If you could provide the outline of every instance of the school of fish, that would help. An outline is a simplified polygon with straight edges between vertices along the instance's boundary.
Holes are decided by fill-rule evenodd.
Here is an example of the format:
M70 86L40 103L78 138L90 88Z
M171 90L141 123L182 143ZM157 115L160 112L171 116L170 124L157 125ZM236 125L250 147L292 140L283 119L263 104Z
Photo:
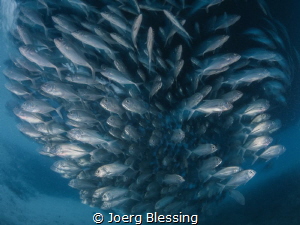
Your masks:
M41 144L40 153L56 160L51 169L70 181L68 185L79 190L82 203L105 210L121 210L132 214L156 211L163 214L187 213L210 214L218 202L228 195L241 204L245 204L245 198L236 188L245 184L255 176L252 164L269 161L285 152L285 148L271 137L281 126L281 120L272 116L277 108L287 105L286 93L292 84L293 76L297 72L298 54L291 44L287 31L281 23L274 18L263 0L248 1L244 0L115 0L31 0L19 1L16 9L14 25L7 34L10 40L9 54L10 58L2 72L7 78L6 88L15 95L18 103L13 110L19 122L17 126L20 131Z

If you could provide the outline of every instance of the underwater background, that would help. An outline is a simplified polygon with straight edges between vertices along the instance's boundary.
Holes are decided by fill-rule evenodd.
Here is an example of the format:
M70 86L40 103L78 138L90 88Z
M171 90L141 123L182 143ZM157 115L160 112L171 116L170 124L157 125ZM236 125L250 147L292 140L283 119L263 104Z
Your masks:
M78 191L68 186L68 181L53 171L49 169L53 163L53 159L39 154L36 150L41 146L20 133L16 126L16 119L9 109L9 103L13 95L4 87L5 77L0 75L1 82L0 95L0 119L1 123L0 132L0 225L29 224L33 225L52 224L76 225L83 224L95 224L92 220L93 213L102 212L100 208L92 208L80 202ZM241 206L228 197L221 202L214 213L216 216L200 218L199 224L214 225L222 224L235 225L300 225L300 147L299 143L300 137L300 97L298 89L300 85L300 75L293 80L292 87L295 91L288 97L288 106L283 113L286 117L282 128L272 137L286 147L287 151L277 159L272 160L266 163L257 164L253 167L257 172L256 176L246 185L238 188L245 196L246 204ZM290 36L292 44L296 49L300 50L300 1L292 0L283 2L279 0L268 0L268 5L273 16L285 25ZM4 68L4 62L9 56L3 33L1 35L0 67ZM1 10L5 10L2 6Z

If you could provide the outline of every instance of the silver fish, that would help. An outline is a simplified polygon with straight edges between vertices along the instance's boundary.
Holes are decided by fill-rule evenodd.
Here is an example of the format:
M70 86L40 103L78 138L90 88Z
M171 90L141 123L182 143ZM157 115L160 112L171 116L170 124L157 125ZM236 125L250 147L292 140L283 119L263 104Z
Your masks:
M53 64L47 57L43 56L36 51L33 47L29 46L23 46L19 47L19 50L22 55L30 61L35 63L42 68L44 67L55 68L60 79L62 79L61 70L64 70L64 68L60 68Z
M87 67L91 69L93 79L95 79L95 74L96 72L94 68L89 62L84 55L80 52L68 41L63 38L55 38L54 41L55 44L58 49L63 55L74 63L74 64L83 66Z
M96 185L90 180L77 179L73 179L69 181L68 185L73 188L80 189L78 190L85 189L93 189L97 187L97 185Z
M222 159L218 157L214 156L212 157L211 157L203 161L201 165L198 170L200 172L214 169L220 165L222 163Z
M185 183L185 179L181 176L177 174L166 174L163 179L163 183L170 185L179 185L183 183L184 181Z
M74 159L79 158L81 157L89 154L89 152L85 149L78 145L74 144L64 143L66 144L60 144L55 146L51 152L55 155L61 157L61 158Z
M10 83L5 83L5 88L9 90L11 92L18 96L30 96L31 94L24 86L16 82L8 82Z
M20 7L21 12L29 19L34 23L39 25L43 27L45 32L45 36L48 37L48 30L45 24L45 23L41 17L36 11L32 9L26 8L22 6L23 7Z
M243 147L244 149L256 152L263 148L268 146L273 140L274 139L268 136L261 136L259 137L258 137L251 139L245 143Z
M218 35L216 36L211 37L208 39L203 41L197 49L195 54L198 56L201 55L203 55L209 52L214 51L218 48L222 47L227 41L229 38L229 36L227 35Z
M218 148L213 144L202 144L198 145L195 149L191 150L187 150L188 152L188 156L186 157L188 157L192 154L194 154L198 156L203 156L211 154L218 150Z
M99 123L99 121L95 116L95 115L90 112L82 110L71 110L67 115L68 118L78 122L87 123Z
M53 96L62 98L66 100L72 101L76 101L80 100L80 98L73 88L66 84L58 82L56 82L50 81L45 83L41 86L41 90L48 94L52 95Z
M140 15L138 15L135 19L133 24L131 33L132 41L133 43L135 48L137 49L136 39L142 22L143 16L141 13Z
M21 132L29 137L34 138L39 138L43 136L43 134L38 131L33 127L29 124L18 124L17 127Z
M109 201L104 202L101 206L101 209L106 210L108 210L121 205L125 203L129 200L131 199L127 197L122 197L115 200Z
M149 61L148 59L149 65L149 74L151 70L151 65L153 50L154 39L154 35L152 27L149 27L147 37L147 47L148 55Z
M234 175L233 176L226 184L226 186L232 187L236 187L242 185L246 183L251 179L253 178L256 173L254 170L248 169L250 170L244 170Z
M60 110L63 107L61 106L56 109L46 102L41 100L26 100L21 106L22 109L28 112L34 113L47 114L50 112L55 111L56 111L58 115L62 118L62 116Z
M98 36L92 33L82 30L78 30L71 33L73 37L74 37L82 42L95 48L98 49L104 50L106 52L112 53L112 51L108 45Z
M171 141L175 143L179 143L182 142L182 141L185 137L185 132L181 129L176 129L174 130L173 130L171 138Z
M222 94L222 99L223 99L228 102L231 103L235 102L236 101L242 97L243 95L243 93L242 92L237 90L232 90L234 91L231 91L223 95Z
M121 119L117 116L111 115L113 116L108 117L108 119L106 121L107 124L111 126L116 128L120 128L124 127L125 124L122 119Z
M164 197L158 201L157 201L155 205L155 209L158 210L163 208L172 202L173 202L174 198L174 196L166 196Z
M193 110L192 111L192 112L197 111L205 113L208 115L212 113L220 113L224 111L228 111L228 110L232 109L233 105L226 101L222 99L216 99L212 100L207 100L203 103Z
M109 177L120 176L130 167L116 162L115 163L107 164L100 167L96 170L95 175L97 177Z
M107 67L103 65L102 64L100 73L105 77L110 80L112 80L122 85L126 84L130 84L135 85L139 90L139 84L134 82L130 80L130 78L126 76L126 75L122 73L117 70L110 68Z
M105 97L101 100L100 104L103 108L110 112L111 112L118 114L122 119L122 115L125 111L121 106L121 104L117 100L112 97Z
M284 146L280 145L273 145L275 146L271 146L262 152L259 156L255 155L253 156L255 157L252 163L253 164L255 163L258 158L266 159L268 161L273 158L277 157L282 154L286 151L286 148Z
M21 119L29 123L34 124L40 123L44 123L44 121L42 117L37 114L28 112L20 109L21 108L14 108L13 111L15 114L16 115Z
M80 142L89 144L94 145L102 144L105 143L109 143L110 141L108 138L103 135L101 135L96 131L91 129L76 128L69 130L67 133L68 137L69 137L74 140L80 141Z
M243 169L240 167L236 166L232 166L230 167L226 167L213 174L212 176L220 179L225 179L232 175L237 173L241 171Z
M106 191L102 196L102 200L105 202L114 200L124 196L128 193L128 189L122 188L113 188L111 189Z
M131 98L130 97L123 100L122 105L126 110L142 115L148 112L149 108L148 104L142 100L141 99Z
M126 23L119 17L115 15L114 15L111 13L101 12L103 13L100 13L103 18L109 22L114 26L118 27L125 31L130 32L130 30Z
M189 40L191 40L191 38L187 31L186 31L180 23L172 13L166 10L163 10L163 11L166 16L174 26L175 26L179 33Z

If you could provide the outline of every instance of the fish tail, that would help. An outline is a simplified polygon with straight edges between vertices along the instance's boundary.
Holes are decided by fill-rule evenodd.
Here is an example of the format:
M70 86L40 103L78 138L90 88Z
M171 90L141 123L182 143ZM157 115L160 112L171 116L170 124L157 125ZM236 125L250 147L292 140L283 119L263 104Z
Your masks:
M221 194L226 186L227 185L220 184L222 183L218 183L216 184L220 187L219 192L219 194Z
M56 109L55 110L59 116L59 117L63 119L63 117L61 113L61 108L62 110L63 106L61 106Z
M102 121L101 123L101 121L97 122L100 124L96 126L98 130L99 128L100 132L101 130L105 132L106 132L105 126L104 128Z
M119 52L115 51L109 49L107 52L108 57L113 60L116 60L116 56L115 55Z
M235 201L241 205L245 205L245 196L244 198L243 194L236 190L229 190L229 196L235 200Z
M47 39L52 40L50 39L49 38L49 33L48 28L44 25L43 25L45 36Z
M242 150L242 154L241 154L244 159L244 155L247 149L246 149L242 147L240 147L238 151L239 154Z
M138 87L144 83L135 83L136 88L140 91L138 92L141 92L140 88Z
M132 199L137 201L141 201L142 200L141 196L138 195L140 194L138 194L134 191L133 190L129 190L130 194L130 199Z
M244 145L249 136L249 134L245 134L244 141L243 139L243 143Z
M49 124L54 122L54 120L52 119L46 122L43 123L48 127ZM48 128L47 127L47 129L48 129Z
M31 81L34 88L38 87L36 85L36 80L40 79L40 77L36 77L38 78L33 78L29 80Z
M55 10L56 10L56 8L52 8L48 6L46 7L47 15L48 16L52 15L52 11Z
M66 70L68 69L66 68L60 67L62 68L55 67L56 70L58 75L59 79L62 80L62 76L61 71Z
M256 162L259 157L260 156L254 155L254 159L251 165L252 165Z
M135 161L131 161L133 162L127 167L134 171L137 171L134 169L134 165Z
M204 183L208 181L212 176L211 174L208 174L206 178L205 178L203 182L204 182Z
M192 153L192 151L191 151L187 149L186 148L187 154L186 158L188 159Z
M189 116L188 115L188 120L192 117L195 111L196 110L191 110Z
M149 57L149 65L148 72L150 75L151 71L151 57Z
M92 73L92 77L94 81L96 78L95 74L96 72L94 68L90 66L91 71Z
M206 13L209 13L209 6L207 6L206 9Z

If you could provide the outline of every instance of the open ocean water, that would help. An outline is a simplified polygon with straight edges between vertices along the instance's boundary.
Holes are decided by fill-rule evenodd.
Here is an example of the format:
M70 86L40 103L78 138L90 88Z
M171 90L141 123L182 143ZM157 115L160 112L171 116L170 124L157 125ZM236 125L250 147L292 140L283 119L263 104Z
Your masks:
M1 83L0 94L0 205L0 225L80 225L84 224L89 225L95 224L92 220L94 213L102 212L107 219L108 213L100 209L82 204L79 198L79 191L68 186L69 180L64 178L50 169L55 159L39 154L37 150L42 146L24 135L17 129L16 124L19 122L11 110L12 101L15 97L4 86L7 80L6 76L0 76ZM287 96L287 107L279 110L283 124L280 130L273 135L276 144L282 144L287 148L286 152L277 159L273 159L266 163L256 163L252 168L257 172L255 176L247 185L237 188L245 196L246 204L241 206L228 196L218 204L213 211L213 215L199 216L198 224L209 225L300 225L300 219L300 120L300 75L298 71L293 80L291 87L292 91ZM296 0L283 1L277 0L268 0L267 3L274 18L278 19L286 28L291 40L291 45L299 51L300 47L300 2ZM6 61L9 57L12 46L7 41L7 37L2 29L0 36L1 43L0 60L0 70L6 68ZM9 0L2 0L1 11L10 9L4 7ZM2 19L2 26L10 22ZM102 224L110 224L105 220ZM299 64L294 67L299 67Z

